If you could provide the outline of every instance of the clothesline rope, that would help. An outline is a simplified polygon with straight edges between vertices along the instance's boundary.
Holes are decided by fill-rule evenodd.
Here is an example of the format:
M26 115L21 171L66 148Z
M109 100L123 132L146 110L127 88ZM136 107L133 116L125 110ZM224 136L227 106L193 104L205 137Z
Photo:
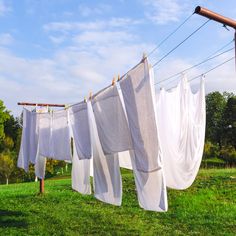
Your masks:
M205 72L198 75L194 77L187 81L190 82L198 78L202 78L200 77L204 76L210 72L218 68L231 61L235 58L235 57L236 56L232 57L227 60L226 60L219 64L206 71ZM168 89L166 90L168 91L176 87L174 86Z
M202 76L203 75L205 75L214 70L218 68L231 61L235 58L235 57L236 56L232 57L229 59L219 64L207 71L200 75L196 76L189 80L188 79L189 82L194 80Z
M157 85L164 82L169 80L170 79L182 74L182 73L186 72L203 64L220 56L224 54L233 50L234 48L235 47L231 48L214 56L209 57L209 55L207 58L200 62L194 65L183 70L168 77L160 81L159 81L153 85ZM170 82L173 82L175 80L177 79L175 79Z
M161 61L162 61L169 55L179 47L191 37L196 33L207 24L210 20L210 19L205 22L195 30L182 41L173 48L160 59L155 63L154 62L153 67L157 66Z
M178 27L163 39L154 49L147 54L148 57L154 53L157 49L173 35L189 20L195 13L193 13L185 19Z

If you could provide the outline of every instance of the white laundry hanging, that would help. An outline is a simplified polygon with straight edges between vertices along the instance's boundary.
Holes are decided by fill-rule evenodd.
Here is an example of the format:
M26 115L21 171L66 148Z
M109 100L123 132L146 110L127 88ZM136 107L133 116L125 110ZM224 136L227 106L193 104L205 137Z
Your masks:
M136 164L134 151L128 151L119 153L119 158L120 166L129 169L133 169L134 176L136 189L139 203L140 207L144 208L146 210L164 212L168 210L167 191L163 169L161 168L152 172L144 172L138 170ZM124 106L123 97L121 93L120 95L121 101ZM154 76L152 68L150 70L150 76Z
M53 112L52 123L52 133L51 137L52 141L51 140L52 146L52 158L58 160L71 160L71 139L69 127L69 123L68 110L66 109L67 110L62 110Z
M71 160L71 152L70 141L71 141L70 137L68 111L66 110L61 110L59 111L43 113L39 114L39 154L46 157L58 160Z
M22 168L27 172L28 172L29 164L31 161L34 165L37 152L38 135L37 128L37 114L28 110L24 108L23 111L23 126L22 133L20 150L18 158L17 167Z
M52 115L50 112L46 112L44 113L40 113L39 116L39 128L38 126L39 132L39 141L38 139L39 145L39 155L50 158L51 157L52 157L52 141L51 137L52 121Z
M99 138L105 155L112 154L132 149L132 144L131 140L130 133L125 115L125 113L121 103L118 91L116 85L112 85L104 89L97 94L94 95L92 99L92 106L96 122Z
M78 158L81 159L90 159L91 157L91 148L90 133L89 128L88 113L87 104L86 102L82 102L80 103L72 106L69 110L70 120L73 133L73 138L75 143L75 147L78 154Z
M198 172L202 157L204 145L206 116L205 105L205 95L204 82L202 79L199 91L195 94L192 93L186 78L183 78L181 82L178 84L177 88L170 92L166 91L162 89L157 100L158 120L158 125L162 151L163 155L163 165L167 186L174 189L186 189L192 184Z
M44 179L45 177L46 165L47 159L46 157L39 154L39 138L38 140L37 147L37 151L35 163L34 167L35 169L35 176L36 176L41 179ZM40 107L42 108L36 107L37 119L37 133L39 130L39 124L40 114L48 112L48 107Z
M97 130L95 119L93 113L92 107L90 102L88 102L89 120L90 124L91 138L92 145L93 161L93 171L94 193L96 198L104 202L115 205L121 205L122 197L122 186L120 170L119 163L118 154L114 154L105 156L102 149Z
M72 169L72 174L71 172L72 178L72 189L73 189L81 193L82 194L91 194L90 174L90 165L91 159L85 159L83 160L79 159L75 146L75 144L73 141L73 150Z
M150 76L148 62L146 58L144 60L126 75L128 76L120 81L120 85L124 99L125 107L127 113L128 121L132 139L136 165L137 169L141 171L148 172L160 169L161 165L160 160L161 160L161 156L158 137L158 133L155 114L155 101L154 84L154 80L153 76Z

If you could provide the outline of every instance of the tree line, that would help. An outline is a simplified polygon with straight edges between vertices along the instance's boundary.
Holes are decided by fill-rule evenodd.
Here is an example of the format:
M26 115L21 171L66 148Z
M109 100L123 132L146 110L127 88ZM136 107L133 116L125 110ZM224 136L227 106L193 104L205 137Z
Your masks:
M204 167L213 166L226 166L231 167L236 165L236 95L232 93L227 93L213 92L206 95L206 132L205 143L202 166ZM17 160L20 147L22 128L22 117L14 117L9 110L8 111L4 104L0 99L0 183L15 182L31 181L35 179L34 171L34 167L30 166L29 173L26 173L17 167ZM63 168L67 166L63 161L48 160L46 166L46 177L53 176L59 172L63 172Z
M228 93L226 92L222 93L218 92L212 92L206 96L206 128L205 145L203 158L204 158L203 162L207 163L211 163L215 165L225 165L231 167L236 165L236 95L232 93Z

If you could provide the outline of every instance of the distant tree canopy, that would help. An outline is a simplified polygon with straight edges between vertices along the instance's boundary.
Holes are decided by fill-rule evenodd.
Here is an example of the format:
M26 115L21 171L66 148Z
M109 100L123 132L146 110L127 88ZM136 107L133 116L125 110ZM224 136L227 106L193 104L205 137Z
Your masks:
M218 157L226 161L230 165L236 165L236 96L232 93L228 93L224 92L222 95L220 92L211 92L206 97L206 139L204 157L208 159L210 155L215 155L211 158Z

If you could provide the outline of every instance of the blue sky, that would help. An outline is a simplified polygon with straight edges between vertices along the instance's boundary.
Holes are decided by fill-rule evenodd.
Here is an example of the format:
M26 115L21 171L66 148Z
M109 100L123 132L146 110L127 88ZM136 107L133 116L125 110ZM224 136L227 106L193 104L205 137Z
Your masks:
M114 76L125 73L128 69L139 62L144 52L149 52L168 34L172 31L185 19L191 14L196 6L200 5L236 20L236 0L230 0L219 1L213 0L195 0L191 1L185 0L130 0L102 1L50 0L0 0L0 97L15 116L19 115L21 108L15 104L19 101L57 103L69 103L78 102L88 95L90 91L96 92L109 84ZM155 78L157 82L202 60L234 38L234 30L227 31L219 23L209 22L206 26L162 62L155 69ZM234 63L233 61L206 75L206 88L207 92L218 90L236 92L236 80ZM178 43L204 22L206 19L194 14L187 23L181 29L150 57L149 61L153 64ZM190 78L201 73L234 55L232 51L192 71L186 75ZM178 79L171 83L163 83L159 86L167 88L176 84ZM195 89L199 81L197 80L191 83ZM232 43L228 48L233 47Z

